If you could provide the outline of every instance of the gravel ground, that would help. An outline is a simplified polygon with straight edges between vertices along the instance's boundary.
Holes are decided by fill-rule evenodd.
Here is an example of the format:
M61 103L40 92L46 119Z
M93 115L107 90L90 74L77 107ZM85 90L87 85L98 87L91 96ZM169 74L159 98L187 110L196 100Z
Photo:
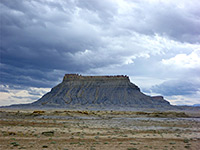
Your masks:
M2 109L0 112L0 149L4 150L15 149L24 149L33 150L37 149L62 150L134 150L147 150L151 149L164 150L182 150L187 149L196 150L200 150L200 118L197 118L199 113L195 113L195 118L190 115L183 117L176 117L181 115L175 112L169 114L168 112L157 113L151 112L153 113L112 111L86 111L82 110L78 111L62 110L58 111L50 110L43 111L25 110L10 110Z

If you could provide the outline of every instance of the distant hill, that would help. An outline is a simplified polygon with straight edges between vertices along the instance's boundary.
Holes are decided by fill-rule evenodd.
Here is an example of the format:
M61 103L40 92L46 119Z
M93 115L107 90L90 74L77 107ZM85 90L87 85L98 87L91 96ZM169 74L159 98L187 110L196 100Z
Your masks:
M115 76L84 76L76 74L66 74L63 79L62 83L58 84L58 85L51 89L51 91L43 96L37 101L31 104L32 106L49 107L66 107L78 105L81 106L121 106L121 107L125 106L137 108L170 108L172 107L169 102L165 100L162 96L152 97L146 95L141 92L138 86L130 82L129 77L121 75Z
M186 106L187 107L200 107L200 104L195 104L191 105L178 105L176 106L182 107Z
M145 110L146 108L155 109L161 109L170 110L178 108L183 109L186 108L173 106L161 96L156 96L152 97L144 94L140 91L139 87L132 83L130 81L128 76L121 75L113 76L84 76L76 74L66 74L63 79L61 83L51 89L51 91L47 93L38 100L32 103L28 104L21 104L8 106L6 107L21 108L69 108L73 107L78 108L86 108L90 106L94 107L109 108L114 109L114 108L118 109L124 108L122 109L130 108L141 109Z
M191 105L194 107L200 107L200 104L193 104L195 105Z

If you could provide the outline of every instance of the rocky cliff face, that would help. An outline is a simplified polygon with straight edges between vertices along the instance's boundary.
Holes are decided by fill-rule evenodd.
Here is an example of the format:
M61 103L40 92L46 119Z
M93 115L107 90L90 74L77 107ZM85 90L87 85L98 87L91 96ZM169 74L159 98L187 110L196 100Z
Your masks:
M62 83L52 88L52 90L37 101L33 103L33 105L57 107L66 107L70 105L93 105L114 106L112 105L119 106L125 106L134 107L147 108L166 107L170 106L169 102L168 102L162 98L154 98L141 93L139 88L135 84L131 83L128 76L121 76L123 75L117 76L83 76L76 74L66 74L63 79Z

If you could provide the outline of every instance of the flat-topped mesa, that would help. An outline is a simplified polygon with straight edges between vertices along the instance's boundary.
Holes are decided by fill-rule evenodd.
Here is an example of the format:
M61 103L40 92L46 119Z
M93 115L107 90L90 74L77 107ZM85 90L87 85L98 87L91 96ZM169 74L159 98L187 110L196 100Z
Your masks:
M117 106L140 108L145 108L170 107L170 104L161 97L157 97L153 98L142 93L137 85L130 82L129 77L125 75L105 76L84 76L77 74L65 74L64 79L63 77L63 82L52 88L51 91L46 94L37 101L32 104L35 106L60 107L67 107L74 106L72 107L87 106L106 106L110 107L113 106Z
M126 75L122 75L106 76L84 76L77 74L65 74L64 79L63 77L63 82L66 81L82 80L123 80L130 81L128 76Z

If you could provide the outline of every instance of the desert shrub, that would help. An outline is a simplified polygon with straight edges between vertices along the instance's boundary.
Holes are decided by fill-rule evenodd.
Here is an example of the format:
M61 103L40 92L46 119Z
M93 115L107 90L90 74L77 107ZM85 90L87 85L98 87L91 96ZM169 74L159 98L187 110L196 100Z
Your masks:
M32 112L34 113L32 114L44 114L45 112L46 111L36 110Z
M136 148L127 148L127 150L139 150Z
M42 148L48 148L48 146L47 145L43 145Z
M16 142L15 142L10 143L14 146L19 146L20 144Z
M45 131L47 132L42 132L42 135L49 136L53 136L54 135L54 131Z
M189 141L189 140L185 138L183 141L184 143L188 143Z

